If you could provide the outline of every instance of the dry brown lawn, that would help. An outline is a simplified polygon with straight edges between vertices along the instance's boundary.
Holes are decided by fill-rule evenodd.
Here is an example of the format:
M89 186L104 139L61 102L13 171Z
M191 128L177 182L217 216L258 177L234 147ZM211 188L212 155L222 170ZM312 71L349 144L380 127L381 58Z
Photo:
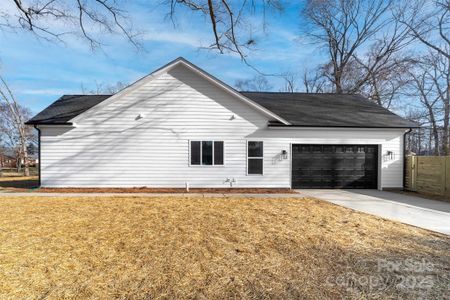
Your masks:
M290 298L328 299L347 298L414 298L420 296L431 299L441 299L449 296L450 239L446 236L378 218L313 199L204 198L186 197L137 197L25 198L0 198L0 299L13 298L46 299L111 299L210 299L243 298L249 299ZM400 264L400 269L379 269L378 263L388 261ZM422 262L427 264L426 270L407 270L406 265L417 265ZM405 284L403 278L415 278L416 282ZM374 282L374 277L383 281Z

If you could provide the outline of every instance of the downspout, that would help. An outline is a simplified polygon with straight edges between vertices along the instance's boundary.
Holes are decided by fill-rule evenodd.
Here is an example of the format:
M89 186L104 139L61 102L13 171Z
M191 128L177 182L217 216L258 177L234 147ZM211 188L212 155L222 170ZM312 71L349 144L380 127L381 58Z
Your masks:
M41 131L35 124L34 127L38 132L38 187L42 186L41 185L41 150Z
M408 131L405 132L403 136L403 151L404 155L403 160L403 190L405 189L406 175L406 141L406 135L410 133L412 130L412 128L409 128Z

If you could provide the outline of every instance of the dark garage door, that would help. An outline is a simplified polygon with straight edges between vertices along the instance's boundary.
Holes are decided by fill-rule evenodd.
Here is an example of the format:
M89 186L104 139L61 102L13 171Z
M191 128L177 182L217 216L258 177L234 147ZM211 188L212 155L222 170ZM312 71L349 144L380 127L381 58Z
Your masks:
M378 145L312 145L296 144L292 146L292 188L377 188L378 156Z

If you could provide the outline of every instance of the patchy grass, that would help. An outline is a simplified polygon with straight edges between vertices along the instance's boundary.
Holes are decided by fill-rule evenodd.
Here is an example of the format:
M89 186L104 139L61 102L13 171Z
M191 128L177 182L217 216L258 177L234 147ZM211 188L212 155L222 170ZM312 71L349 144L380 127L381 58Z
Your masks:
M309 298L313 299L336 298L444 298L449 295L450 239L446 236L346 209L321 201L312 199L204 198L188 197L137 197L122 197L46 198L42 197L12 198L0 198L0 298L60 299L64 298L181 299L194 298L213 299L236 298ZM418 268L421 262L428 264L425 270ZM429 279L429 285L423 286L423 276ZM405 278L413 278L405 286ZM387 261L396 264L388 268ZM417 268L406 268L413 263ZM372 278L382 279L377 284Z
M2 176L7 177L23 177L24 175L23 171L21 172L17 172L17 169L13 168L3 168L1 174L2 172ZM38 168L34 167L30 167L29 169L31 177L32 176L37 176L38 174Z

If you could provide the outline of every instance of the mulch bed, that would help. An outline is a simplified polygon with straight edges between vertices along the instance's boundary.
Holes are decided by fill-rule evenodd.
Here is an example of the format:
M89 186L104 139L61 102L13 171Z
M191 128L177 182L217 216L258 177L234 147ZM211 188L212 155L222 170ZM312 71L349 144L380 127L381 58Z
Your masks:
M33 192L52 193L221 193L231 194L235 193L254 194L296 194L297 192L291 189L285 188L191 188L188 192L183 188L154 188L140 187L138 188L42 188L34 190Z

